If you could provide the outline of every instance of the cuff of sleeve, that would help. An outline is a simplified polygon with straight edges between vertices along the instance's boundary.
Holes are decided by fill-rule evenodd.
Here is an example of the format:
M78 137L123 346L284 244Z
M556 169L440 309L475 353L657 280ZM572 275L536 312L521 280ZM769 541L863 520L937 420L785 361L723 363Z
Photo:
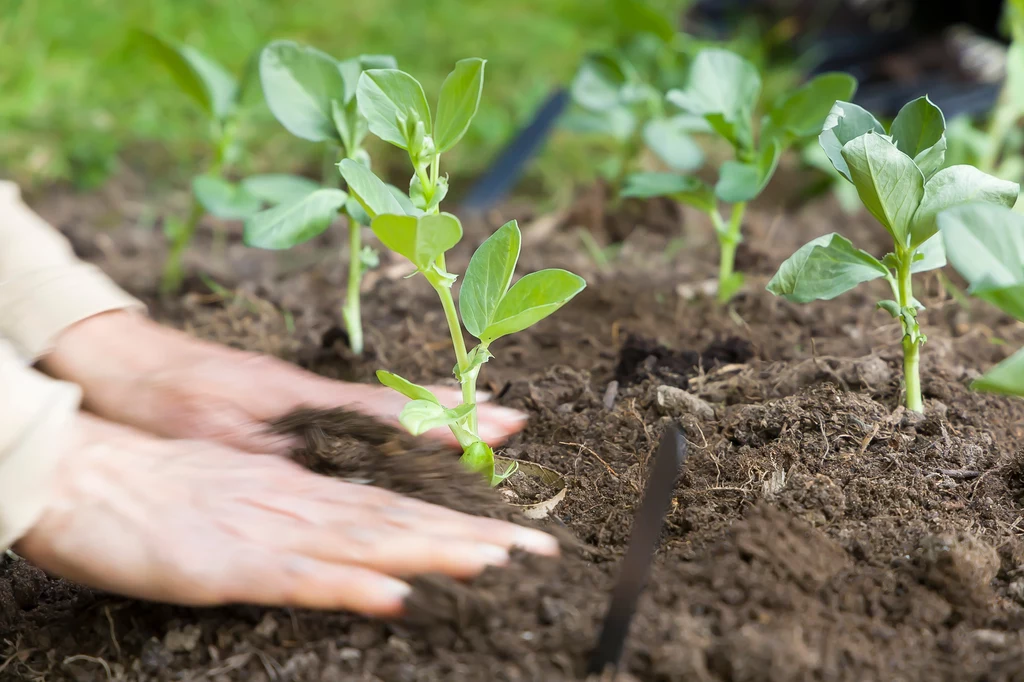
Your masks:
M81 390L73 384L53 380L32 370L18 366L0 371L6 385L2 387L8 398L15 399L23 409L15 407L12 413L0 416L5 425L9 418L15 418L14 429L15 439L0 450L0 552L9 547L26 533L38 520L52 498L52 483L66 437L70 437L81 396Z
M33 362L50 351L60 333L76 323L100 313L131 308L143 314L146 306L119 288L95 266L79 262L73 264L34 271L16 281L3 282L0 288L0 310L5 311L0 321L0 335L8 339L22 358Z

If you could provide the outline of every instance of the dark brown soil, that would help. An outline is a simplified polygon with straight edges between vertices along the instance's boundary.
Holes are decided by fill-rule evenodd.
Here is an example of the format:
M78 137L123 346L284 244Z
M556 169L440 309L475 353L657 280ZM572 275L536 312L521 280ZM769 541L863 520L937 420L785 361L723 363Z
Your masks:
M121 600L50 579L20 561L0 567L0 680L96 680L531 681L578 680L593 646L658 438L668 423L684 427L692 454L678 486L648 589L641 601L620 679L666 682L934 681L987 682L1024 680L1024 402L969 391L970 379L1024 343L1024 328L979 304L965 311L929 276L917 284L928 342L922 361L927 414L921 418L900 410L899 343L891 319L873 307L883 290L867 286L830 304L799 306L771 297L762 287L784 256L812 237L835 230L881 256L884 232L866 217L849 218L826 199L792 212L761 205L745 220L747 289L725 309L701 293L701 283L714 275L716 257L709 226L685 211L678 223L687 247L669 259L663 253L673 234L640 228L627 233L619 258L602 271L588 261L568 223L555 228L522 206L466 224L467 239L449 261L460 271L474 246L505 218L518 217L524 229L523 271L555 265L585 274L590 288L556 316L497 347L482 381L500 403L529 411L532 423L502 454L554 468L569 480L569 493L546 526L572 535L561 562L520 557L511 569L489 572L468 585L424 576L402 623L381 623L344 615L237 607L199 611ZM224 261L201 241L192 259L230 293L213 293L198 279L181 299L159 302L151 293L161 248L155 235L135 226L141 193L123 189L84 197L54 192L35 198L40 211L71 235L77 249L151 304L154 317L207 338L284 357L327 375L369 381L380 366L419 381L449 381L452 364L440 311L429 290L388 257L368 281L365 302L369 355L353 360L335 330L344 277L336 232L291 254L266 254L231 246ZM288 421L309 436L301 461L326 474L361 479L472 513L512 517L500 496L461 472L453 456L343 414L307 414Z

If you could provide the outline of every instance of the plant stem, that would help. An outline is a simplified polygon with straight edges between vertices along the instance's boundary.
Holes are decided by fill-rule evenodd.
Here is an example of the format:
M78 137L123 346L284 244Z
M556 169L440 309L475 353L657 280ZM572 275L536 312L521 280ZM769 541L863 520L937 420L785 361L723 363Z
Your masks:
M984 172L993 174L1005 142L1006 137L1014 125L1016 118L1014 110L1007 105L1005 92L1000 97L989 124L987 132L987 144L984 152L978 160L977 167Z
M361 227L355 219L346 213L348 221L349 241L349 265L348 282L345 300L342 310L351 349L357 356L362 355L364 347L363 331L361 321L360 298L360 288L362 276L361 245Z
M728 302L735 290L729 283L734 277L736 251L738 244L742 241L741 232L742 221L746 206L745 202L734 204L728 225L724 225L721 217L716 210L711 215L720 242L720 262L718 282L718 301L723 304Z
M457 310L450 287L433 277L429 280L440 298L455 351L464 404L476 405L476 382L478 371L467 371L469 364L468 355ZM467 428L475 437L477 434L477 417L475 411L467 418ZM444 254L438 258L438 266L442 272L446 272Z
M920 381L919 364L920 348L922 341L916 321L906 319L906 314L901 314L904 335L902 341L904 356L904 377L906 392L906 409L923 414L923 404ZM897 281L898 302L902 311L913 310L912 273L913 248L898 253Z
M173 237L169 252L165 263L160 286L161 294L170 294L176 292L181 286L184 276L182 264L183 254L193 238L199 222L204 214L204 209L194 195L191 200L191 207L187 221L176 233Z

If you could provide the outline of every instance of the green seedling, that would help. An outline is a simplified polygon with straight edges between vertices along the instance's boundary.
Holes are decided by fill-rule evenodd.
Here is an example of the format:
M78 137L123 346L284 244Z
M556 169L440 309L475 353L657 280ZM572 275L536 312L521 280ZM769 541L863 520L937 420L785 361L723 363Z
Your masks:
M742 287L743 276L735 270L735 252L742 238L741 228L746 205L762 192L774 174L783 151L797 141L818 134L833 102L851 97L856 88L856 80L847 74L831 73L820 75L776 101L762 118L759 137L754 134L754 119L761 89L761 78L754 64L732 52L716 47L698 52L691 67L686 89L669 91L667 99L685 113L702 118L706 131L727 142L735 157L721 164L716 184L712 187L696 177L669 173L637 173L627 178L624 196L645 198L667 196L698 209L710 217L720 244L720 262L718 280L718 300L724 304ZM730 206L728 219L724 218L719 208L720 203Z
M920 347L926 340L918 321L918 311L924 308L913 296L912 275L945 266L946 254L941 237L936 236L938 228L937 216L947 209L968 203L981 202L1012 207L1018 197L1019 185L1003 181L966 164L943 168L946 147L944 114L925 96L904 105L888 131L867 110L847 102L835 102L818 140L837 171L856 187L859 197L869 212L884 226L892 238L895 249L880 260L835 232L810 241L784 262L767 287L770 292L799 303L832 299L862 283L881 278L889 282L894 298L877 304L901 324L907 410L923 412L919 370Z
M356 105L356 91L360 76L368 68L395 67L395 60L390 56L368 55L340 61L318 50L288 41L275 41L260 51L259 75L267 103L275 118L293 135L301 139L322 144L335 155L369 170L370 158L363 146L369 127ZM341 214L347 217L349 256L348 282L342 313L352 351L358 355L365 350L360 305L360 287L365 270L377 266L377 253L362 244L362 227L369 225L370 218L353 196L338 188L321 187L313 184L279 196L275 206L249 217L245 224L244 238L247 245L268 249L287 249L318 236Z
M407 152L413 171L408 195L394 192L365 166L348 158L338 164L351 194L370 218L372 230L385 247L409 260L439 296L456 357L454 373L462 388L462 400L458 406L447 408L428 390L384 370L377 373L379 380L412 400L400 413L400 422L416 436L436 427L449 427L464 451L462 459L468 468L482 473L493 486L514 472L514 467L497 472L492 449L478 436L476 380L483 365L492 357L491 346L496 340L527 328L559 309L586 287L582 278L561 269L548 269L526 275L513 284L513 274L520 253L521 233L515 220L499 228L473 254L462 281L457 306L451 290L458 278L446 266L446 255L463 237L459 219L439 208L448 191L448 177L441 174L441 157L461 140L477 111L484 82L484 59L466 59L458 62L443 84L436 106L432 112L420 83L409 74L395 69L370 69L360 75L357 91L357 105L374 135ZM473 349L467 349L463 329L480 341Z
M1024 138L1018 125L1024 116L1024 1L1012 0L1004 5L1004 16L1012 41L1005 55L1005 78L996 104L985 124L976 123L966 116L957 117L950 122L947 134L949 138L947 164L968 163L987 173L1006 179L1019 180L1024 174ZM992 53L1003 49L1002 44L994 40L982 39L969 35L970 44L965 47L976 55L975 59L990 63L1000 58Z
M170 42L150 33L138 32L136 36L139 45L166 68L179 87L181 93L194 101L207 117L212 150L210 160L204 171L191 180L191 206L186 220L169 219L165 223L165 231L170 247L161 280L161 292L171 294L180 288L183 278L182 258L194 236L200 220L207 214L226 220L242 220L250 217L268 205L275 205L294 196L306 194L317 188L317 184L297 176L282 174L254 175L235 183L226 178L233 164L237 163L241 155L237 135L241 103L254 77L254 59L250 59L240 77L236 78L218 63L191 47Z
M702 151L690 134L704 127L699 118L668 112L663 100L665 93L685 78L686 55L676 49L677 32L668 19L640 0L617 0L613 3L620 32L617 46L587 55L579 67L570 89L573 107L563 121L563 127L601 142L611 152L599 166L599 171L610 183L613 196L617 196L626 175L641 169L643 154L650 153L668 168L681 172L692 172L701 166L704 159Z
M984 204L971 204L953 208L938 214L938 226L951 264L969 284L968 293L992 304L1016 319L1024 321L1024 216L1003 206ZM1024 396L1024 350L1020 350L971 383L973 389L1008 395Z
M192 47L171 42L149 32L139 31L134 35L137 45L165 68L173 78L182 94L194 101L206 116L212 148L211 157L204 171L193 180L191 206L185 220L167 219L164 228L169 244L169 250L161 281L161 290L165 293L175 292L180 286L183 278L182 258L206 210L203 201L207 193L216 194L224 175L238 156L239 149L236 143L237 120L240 104L251 80L251 68L246 68L241 78L237 78L221 65Z

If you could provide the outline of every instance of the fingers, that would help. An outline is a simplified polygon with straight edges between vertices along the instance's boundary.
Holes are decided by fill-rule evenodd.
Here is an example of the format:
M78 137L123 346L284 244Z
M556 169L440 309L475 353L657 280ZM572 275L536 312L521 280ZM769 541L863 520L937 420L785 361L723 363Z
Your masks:
M412 589L402 581L359 566L345 565L287 552L267 552L259 547L249 551L237 553L231 560L231 575L221 575L222 583L217 591L220 603L255 603L271 606L318 609L346 610L377 617L393 617L402 614L404 600Z

